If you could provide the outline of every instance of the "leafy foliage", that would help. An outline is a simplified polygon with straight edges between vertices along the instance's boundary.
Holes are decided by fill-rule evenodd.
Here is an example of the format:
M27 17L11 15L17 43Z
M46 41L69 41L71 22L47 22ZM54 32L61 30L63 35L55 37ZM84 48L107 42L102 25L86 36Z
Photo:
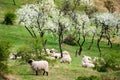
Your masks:
M103 58L99 58L97 63L96 64L95 69L100 72L104 72L115 71L120 70L119 58L120 57L115 54L105 54Z
M89 77L84 77L86 76L82 77L80 76L75 80L101 80L96 76L93 75Z
M9 42L7 41L0 41L0 70L1 72L5 72L8 71L8 67L7 62L10 52L9 50L11 46Z
M27 44L26 42L27 46L21 46L17 51L17 55L22 57L22 61L24 62L25 61L26 62L30 59L40 59L44 56L41 55L42 49L42 45L41 41L42 43L41 39L36 38L38 39L34 38L31 38L33 39L28 40Z
M14 23L15 18L16 20L16 14L15 14L12 12L7 12L5 15L3 23L7 25L13 25Z
M70 45L77 45L77 43L75 41L75 37L71 34L69 34L64 40L63 42Z

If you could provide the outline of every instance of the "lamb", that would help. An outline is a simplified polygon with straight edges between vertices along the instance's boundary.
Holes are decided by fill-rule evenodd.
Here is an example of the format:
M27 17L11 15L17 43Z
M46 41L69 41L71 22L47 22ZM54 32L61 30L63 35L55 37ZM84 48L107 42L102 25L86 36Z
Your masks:
M44 71L43 76L46 72L47 77L48 75L48 62L44 60L39 61L35 61L30 59L28 62L33 70L37 73L35 74L38 75L38 71L41 70L43 70Z
M92 57L86 56L84 55L82 59L82 66L85 67L95 67L95 66L92 61L91 58Z

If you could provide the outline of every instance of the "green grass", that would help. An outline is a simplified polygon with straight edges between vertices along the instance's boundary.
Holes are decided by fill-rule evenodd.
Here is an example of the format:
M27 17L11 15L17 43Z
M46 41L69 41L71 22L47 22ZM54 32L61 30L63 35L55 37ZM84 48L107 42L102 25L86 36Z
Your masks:
M91 69L92 68L83 68L81 65L81 63L82 55L89 55L90 56L93 58L95 56L99 56L99 53L96 44L96 40L95 43L94 43L92 48L89 52L87 49L90 43L90 40L87 40L85 43L83 50L83 51L81 56L75 57L75 50L79 47L77 46L71 46L63 44L62 43L63 50L65 50L69 51L72 58L72 63L70 64L66 64L68 63L63 64L59 63L59 60L57 60L57 63L53 66L51 63L49 66L49 76L44 76L40 74L37 76L35 76L35 72L32 71L30 67L27 63L23 64L20 64L21 62L17 60L9 60L9 70L11 71L8 73L15 77L19 79L20 80L74 80L79 76L88 76L95 75L100 77L101 76L106 76L112 78L115 76L119 78L120 71L115 72L111 72L101 73ZM0 24L0 40L7 40L11 42L12 46L11 52L14 51L15 51L20 47L26 45L24 46L28 45L26 44L31 38L30 34L27 31L24 27L25 26L15 25L6 25ZM16 11L16 8L18 8L22 5L26 3L31 3L35 1L36 0L14 0L16 1L16 5L13 5L13 4L12 0L0 0L0 22L2 22L3 21L4 13L8 11ZM101 43L102 54L116 54L119 58L120 56L120 48L116 45L118 44L113 44L113 48L108 47L107 43L103 41ZM46 37L48 40L47 44L47 48L54 48L58 50L59 51L58 43L57 39L52 38L50 34L49 36L47 33ZM119 80L118 78L117 80Z
M99 56L99 53L96 44L96 40L95 43L94 43L92 48L89 52L87 49L90 43L90 40L87 40L85 43L83 50L83 51L81 56L75 57L75 50L79 47L77 46L71 46L64 44L62 44L63 48L63 50L65 50L69 51L72 58L72 63L70 64L65 63L61 64L58 59L57 62L54 66L51 63L49 66L49 76L43 76L41 73L37 76L35 76L35 72L32 71L30 67L27 63L23 64L19 64L21 63L20 61L10 60L9 63L10 74L15 77L21 80L59 80L57 79L64 80L74 80L79 76L86 76L95 75L100 77L101 76L105 76L113 78L115 76L119 77L120 76L116 74L120 72L102 73L101 73L91 69L92 68L83 68L81 65L81 63L82 55L89 55L90 56L93 58L95 56ZM24 27L25 26L15 25L6 25L0 24L0 40L7 40L11 41L12 45L12 51L16 51L20 46L28 45L26 43L31 37L30 35ZM113 48L108 47L107 43L103 41L101 44L102 54L109 54L113 53L119 56L120 56L120 50L117 44L113 44ZM59 50L58 46L58 42L57 39L52 38L50 35L46 34L46 37L48 40L46 47L47 45L47 48L54 48L58 50ZM112 76L109 76L110 75Z
M21 6L22 5L31 3L35 3L35 0L21 0L23 1L19 0L15 0L16 4L17 5L13 5L13 0L0 0L0 22L2 22L4 18L4 15L5 13L10 11L11 12L15 12L17 8L20 8Z

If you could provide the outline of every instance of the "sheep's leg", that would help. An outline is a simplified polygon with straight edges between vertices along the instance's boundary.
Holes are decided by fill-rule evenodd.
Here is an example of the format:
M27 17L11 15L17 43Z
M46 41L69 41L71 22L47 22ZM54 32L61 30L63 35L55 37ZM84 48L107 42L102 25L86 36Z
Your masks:
M43 74L44 76L45 73L45 69Z
M44 71L43 75L45 75L45 72L48 77L48 72Z
M46 72L46 73L48 77L48 72Z
M36 75L38 75L38 71L36 69Z

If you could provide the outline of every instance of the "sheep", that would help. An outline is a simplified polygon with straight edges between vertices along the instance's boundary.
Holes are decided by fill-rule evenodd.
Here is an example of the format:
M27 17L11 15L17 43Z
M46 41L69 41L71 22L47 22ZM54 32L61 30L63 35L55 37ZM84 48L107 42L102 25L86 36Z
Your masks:
M94 67L96 66L92 63L89 63L85 62L87 63L82 62L82 67Z
M50 53L57 53L57 49L56 51L53 47L50 51Z
M69 55L69 52L67 51L63 51L63 55Z
M63 62L68 62L70 64L72 60L70 56L71 55L65 55L61 58L60 62L62 63Z
M102 58L98 57L94 57L93 59L93 63L96 65L99 65L101 63L102 64L106 64L106 61Z
M55 59L59 59L61 57L60 53L52 53L52 55L50 56L57 58Z
M87 56L84 55L82 59L82 66L85 67L95 67L95 66L92 61L91 57Z
M64 62L68 62L70 64L72 60L68 51L63 51L63 56L60 61L61 63Z
M86 63L86 62L91 63L92 63L92 61L91 57L84 55L82 59L82 61Z
M12 53L14 54L12 54L8 57L13 60L17 59L21 59L21 56L17 56L19 55Z
M98 57L94 57L93 59L93 63L96 64L98 62L99 58Z
M28 62L33 70L37 73L35 74L38 75L38 71L40 70L44 70L43 76L46 72L47 76L48 76L48 62L44 60L39 61L35 61L31 59L28 61Z

